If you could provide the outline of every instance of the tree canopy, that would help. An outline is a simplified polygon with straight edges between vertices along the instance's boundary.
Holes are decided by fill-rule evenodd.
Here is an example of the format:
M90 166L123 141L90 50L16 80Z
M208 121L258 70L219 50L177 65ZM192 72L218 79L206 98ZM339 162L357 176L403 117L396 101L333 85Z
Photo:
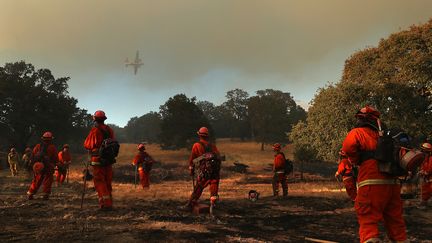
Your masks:
M331 161L336 159L337 153L346 134L354 125L355 120L354 115L361 107L367 104L374 106L381 112L381 119L389 128L400 128L408 132L411 136L420 137L431 134L432 128L431 112L427 109L432 102L418 94L418 89L424 87L430 90L432 83L432 20L426 24L412 27L408 30L393 34L386 39L382 39L377 47L369 47L352 55L345 63L342 79L339 83L330 84L323 88L319 89L309 109L306 123L297 125L291 135L298 148L303 150L307 149L319 159Z
M91 116L84 110L77 107L77 100L68 94L68 77L56 78L52 75L51 71L47 69L42 69L36 70L33 65L21 61L14 63L6 63L4 67L0 67L0 129L5 138L11 146L15 146L21 149L30 144L37 142L44 131L52 131L55 137L59 141L68 142L82 140L83 134L92 125Z

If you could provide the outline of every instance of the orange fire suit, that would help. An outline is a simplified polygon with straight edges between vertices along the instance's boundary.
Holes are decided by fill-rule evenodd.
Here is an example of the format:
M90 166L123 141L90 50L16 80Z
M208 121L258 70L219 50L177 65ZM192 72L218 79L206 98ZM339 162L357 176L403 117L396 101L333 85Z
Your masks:
M279 152L274 157L274 161L273 170L274 174L272 182L274 196L277 196L279 191L279 184L281 184L283 191L283 196L287 196L288 195L288 191L287 176L285 170L285 163L286 163L284 154Z
M133 163L133 165L137 166L141 184L144 189L149 188L150 186L149 173L152 165L154 161L150 155L148 153L140 151L134 158Z
M388 235L389 239L395 241L403 241L407 239L405 222L402 216L403 209L400 194L400 187L395 178L381 173L378 168L378 161L371 156L367 156L368 152L375 151L379 135L377 131L367 127L360 127L352 129L344 140L342 149L347 155L349 160L354 164L359 164L358 186L358 190L355 203L355 207L360 227L359 228L360 242L364 242L369 239L379 237L378 222L383 221Z
M347 158L343 158L340 162L338 167L337 174L342 176L342 179L348 195L351 198L354 202L357 195L357 191L356 182L354 176L353 169L351 164Z
M93 179L95 188L98 194L98 199L100 208L112 208L112 176L113 174L111 165L101 166L100 160L98 152L104 139L104 135L101 129L109 133L110 138L114 139L114 133L111 128L104 124L98 124L97 126L92 128L86 139L84 143L84 147L90 152L91 156L91 160L90 164L92 165L93 173Z
M61 151L58 153L58 157L59 161L57 165L57 168L55 172L56 177L56 181L58 184L62 184L65 181L69 164L71 161L71 157L70 152Z
M432 196L432 156L428 155L425 159L421 167L421 170L423 175L423 179L421 195L422 202L427 202Z
M56 147L53 144L44 142L43 144L37 144L34 148L32 154L32 161L37 162L41 162L45 165L42 173L34 174L34 176L29 189L27 193L28 195L32 195L37 192L41 185L43 185L43 195L46 197L50 196L53 179L54 167L58 160L58 156Z
M210 193L211 197L218 197L218 189L219 185L220 175L216 175L211 178L202 178L198 175L196 178L196 183L195 185L189 201L190 204L197 204L200 197L203 191L206 187L210 185ZM200 142L194 144L192 148L191 154L189 160L189 167L191 171L192 177L193 175L194 164L193 160L197 158L206 153L205 147L202 145L209 146L212 152L219 156L219 152L216 146L208 141L204 139L200 139Z

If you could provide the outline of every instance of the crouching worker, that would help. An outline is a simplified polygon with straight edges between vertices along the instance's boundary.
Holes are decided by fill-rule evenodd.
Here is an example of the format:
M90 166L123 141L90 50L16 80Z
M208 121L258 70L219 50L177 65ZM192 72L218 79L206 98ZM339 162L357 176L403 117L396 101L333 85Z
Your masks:
M58 156L56 147L52 144L53 136L51 132L45 132L42 137L42 143L36 145L33 150L31 159L34 163L33 167L34 175L31 185L27 193L29 201L33 199L33 195L37 192L41 185L43 185L43 199L48 201L51 190L53 180L53 176L55 165L58 160Z
M71 163L71 155L69 151L69 145L64 143L62 151L61 150L58 154L59 161L57 165L55 175L56 173L56 179L57 185L61 185L65 180L68 175L69 166Z
M144 150L146 149L144 144L139 144L138 147L138 153L134 158L132 165L134 165L138 171L141 185L142 185L143 189L149 189L150 185L149 174L152 168L154 162L153 158Z
M432 197L432 145L429 143L423 143L421 147L421 149L426 155L425 159L422 164L421 166L421 170L419 171L419 175L423 177L423 182L421 188L421 199L420 208L425 209L426 209L428 200Z
M219 197L218 192L220 176L220 171L221 161L220 154L216 146L209 141L209 130L205 127L201 127L197 133L199 137L199 141L193 145L191 154L189 160L189 166L190 174L194 180L196 175L196 181L194 185L193 191L187 204L183 209L191 210L194 206L198 204L198 201L204 189L208 186L210 186L210 198L211 208L214 207ZM197 173L195 176L195 170Z
M348 159L345 152L340 150L339 154L340 156L340 160L337 172L335 173L335 177L339 180L338 178L341 177L347 193L353 202L354 201L357 195L356 178L354 174L353 166L352 165Z
M273 145L273 149L275 153L274 160L273 169L273 173L274 173L272 182L273 190L273 194L275 197L278 196L279 192L279 184L281 184L283 192L283 196L286 197L288 196L287 169L286 171L287 166L286 164L287 162L285 156L283 152L281 152L281 144L277 143Z

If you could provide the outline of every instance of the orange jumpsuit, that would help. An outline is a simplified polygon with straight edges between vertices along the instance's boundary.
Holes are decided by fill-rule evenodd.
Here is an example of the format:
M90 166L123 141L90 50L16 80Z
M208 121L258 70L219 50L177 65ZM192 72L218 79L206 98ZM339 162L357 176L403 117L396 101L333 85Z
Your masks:
M359 228L360 242L364 242L369 239L379 237L378 224L380 221L384 221L384 225L387 231L389 239L395 241L403 241L407 239L405 222L402 216L403 209L400 194L400 185L396 184L395 178L379 172L378 165L378 161L372 158L365 158L364 161L360 161L360 156L365 154L364 151L375 151L379 135L377 131L367 127L355 128L349 132L343 143L342 149L347 155L349 160L354 164L359 164L358 186L359 186L355 203L355 207L360 227Z
M32 195L37 192L41 185L43 185L43 196L50 196L53 179L54 167L58 160L56 147L50 143L44 143L43 145L37 144L34 148L32 154L32 161L37 162L41 162L45 165L42 173L38 174L34 174L34 176L27 194ZM43 158L41 158L40 153L43 153ZM45 148L45 152L41 151ZM37 161L41 159L43 161Z
M84 147L90 152L91 156L91 163L93 170L93 179L95 188L98 194L98 199L100 208L112 208L112 176L113 174L111 165L101 166L99 157L98 152L104 139L103 132L98 129L102 129L109 132L110 138L114 139L114 133L111 128L104 124L98 124L97 127L93 127L87 137L84 143Z
M190 198L190 203L196 205L204 189L210 184L210 191L211 197L218 197L218 190L220 177L218 175L213 178L208 179L197 176L196 180L196 184ZM216 146L203 139L200 139L200 142L194 144L192 148L191 154L189 160L189 164L190 168L194 167L193 160L197 158L206 153L204 146L202 144L206 145L207 147L210 143L211 151L219 156L219 152Z
M423 177L424 181L422 184L421 198L423 202L427 202L432 196L432 156L428 155L423 163L421 167L421 172L422 170L425 174Z
M148 188L150 187L149 174L150 171L147 171L146 168L150 167L153 162L153 160L149 154L145 152L139 152L134 158L133 163L138 169L141 184L144 189Z
M274 174L272 182L273 190L274 195L277 196L279 191L279 184L281 184L283 191L283 195L286 196L288 195L288 190L287 177L285 171L285 157L283 153L277 153L274 157L274 161L273 170Z
M340 161L337 172L337 174L342 176L342 179L348 195L351 198L354 202L357 195L357 189L353 171L352 166L348 159L344 158Z
M65 181L67 172L69 165L68 163L71 161L71 157L70 152L61 151L58 153L58 157L59 161L57 167L58 167L56 171L55 170L56 178L56 182L60 184L64 182Z

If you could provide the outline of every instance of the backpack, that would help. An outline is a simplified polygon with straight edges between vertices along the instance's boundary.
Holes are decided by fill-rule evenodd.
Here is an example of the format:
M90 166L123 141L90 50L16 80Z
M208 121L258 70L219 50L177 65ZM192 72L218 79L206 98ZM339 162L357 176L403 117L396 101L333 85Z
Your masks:
M47 146L46 147L44 143L41 143L40 146L40 150L35 155L33 159L31 160L34 162L40 162L46 165L46 164L50 162L50 158L48 156L48 147L49 145Z
M115 140L111 138L110 133L108 130L103 129L99 127L97 127L102 133L104 138L101 145L99 149L99 156L101 165L104 166L110 165L116 163L116 157L118 156L119 152L120 145L119 145L118 141Z
M280 152L280 155L281 153L285 161L285 166L284 170L285 174L289 174L292 173L294 168L293 167L293 162L285 157L284 153Z
M200 142L201 146L203 146L205 153L202 160L200 161L199 166L199 172L198 176L201 178L208 179L218 179L219 177L220 170L221 166L221 162L219 158L217 156L212 150L211 144L205 145L204 143Z
M380 172L390 175L395 176L402 176L408 174L405 168L401 167L401 149L407 148L411 147L410 138L407 134L402 131L398 130L383 130L383 135L378 138L377 145L374 155L374 157L378 162L378 167Z

